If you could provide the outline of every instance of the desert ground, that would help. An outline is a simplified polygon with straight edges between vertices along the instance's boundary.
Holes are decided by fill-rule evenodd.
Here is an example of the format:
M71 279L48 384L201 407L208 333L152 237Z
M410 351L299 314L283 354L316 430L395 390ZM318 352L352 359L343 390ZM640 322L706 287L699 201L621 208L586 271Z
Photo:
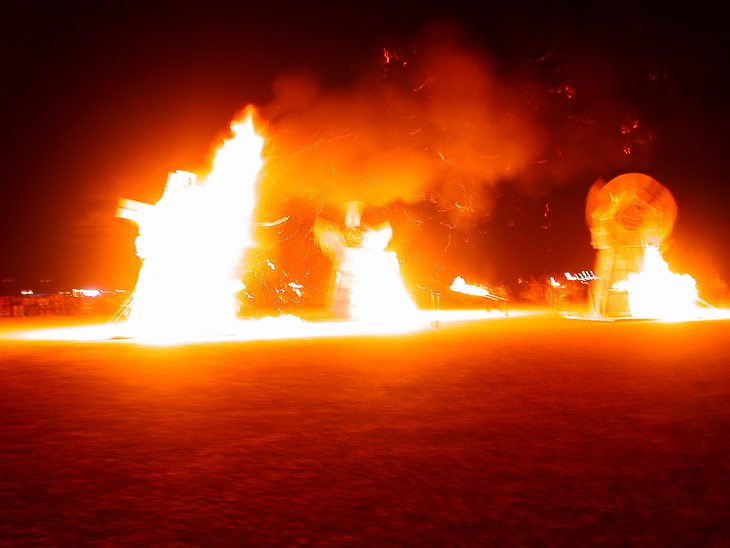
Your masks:
M192 342L154 346L131 340L84 342L19 339L17 332L57 324L59 319L0 319L0 546L729 546L730 533L730 320L671 323L638 321L604 322L560 318L539 310L498 319L444 323L411 334L251 341Z

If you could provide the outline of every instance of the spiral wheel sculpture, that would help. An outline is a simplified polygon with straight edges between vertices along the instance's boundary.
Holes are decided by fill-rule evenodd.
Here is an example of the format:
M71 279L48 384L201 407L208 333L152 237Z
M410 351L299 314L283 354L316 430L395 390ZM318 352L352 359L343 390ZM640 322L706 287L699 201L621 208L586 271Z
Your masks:
M606 183L600 180L595 183L589 192L586 203L586 220L592 234L592 246L599 250L595 271L599 279L594 281L591 290L591 315L603 317L615 317L630 316L626 295L611 289L615 282L626 279L629 273L638 272L643 260L644 248L649 245L660 247L672 231L677 212L676 202L666 187L651 177L638 173L628 173L617 177Z

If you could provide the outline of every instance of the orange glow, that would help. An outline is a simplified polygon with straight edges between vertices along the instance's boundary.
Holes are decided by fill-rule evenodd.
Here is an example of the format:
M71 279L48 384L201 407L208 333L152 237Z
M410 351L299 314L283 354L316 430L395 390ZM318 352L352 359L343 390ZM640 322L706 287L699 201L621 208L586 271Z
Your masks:
M230 332L237 313L235 293L241 289L239 264L244 247L252 245L251 227L258 176L263 164L261 154L264 141L253 127L253 109L249 106L243 118L231 125L232 137L217 150L210 174L200 182L194 174L180 171L170 174L164 194L155 206L122 200L117 216L135 221L139 227L139 235L136 240L137 253L143 262L131 303L127 326L129 332L135 334L217 335Z
M470 295L483 297L492 300L499 301L506 303L507 299L498 295L493 294L486 288L479 286L468 284L465 281L461 276L457 276L452 283L450 287L452 291Z
M343 247L345 258L343 262L347 262L351 277L350 296L350 317L357 319L379 319L387 323L401 320L405 317L413 317L417 313L417 309L404 285L400 272L398 259L395 252L385 250L392 236L392 229L388 226L377 231L367 230L363 232L361 244L357 247ZM341 278L337 283L343 283Z
M390 317L387 313L376 318L359 321L305 321L297 317L288 315L250 320L238 320L230 324L226 333L209 333L192 336L187 332L174 333L171 329L143 332L137 331L130 334L120 333L120 325L112 323L94 324L66 327L26 329L3 334L3 338L34 340L124 343L157 346L163 346L217 342L236 342L285 339L378 336L400 335L425 331L436 326L444 326L480 320L506 319L502 311L481 310L414 310L404 322L402 316ZM515 311L512 316L534 315L529 311Z
M362 236L355 242L340 241L340 234L336 232L326 234L335 252L339 283L347 296L347 317L365 321L357 328L341 328L310 324L292 316L248 321L237 320L235 293L243 288L240 280L242 251L251 244L251 227L256 198L256 186L263 163L260 157L264 139L255 131L250 110L243 120L232 125L233 138L225 142L216 154L211 173L199 182L194 174L180 171L170 174L164 194L155 206L122 199L117 215L139 224L139 235L136 241L137 253L143 260L137 285L132 297L126 325L116 325L117 335L162 344L181 342L192 336L199 340L231 335L240 340L375 333L400 333L410 331L428 323L432 319L418 311L400 276L398 260L394 252L385 250L392 236L390 225L376 230L364 226L355 231ZM351 207L347 223L356 227L360 222L358 208ZM296 292L303 286L291 282L291 289Z
M451 290L457 292L475 296L479 296L486 297L490 295L489 291L484 288L469 284L466 284L465 280L461 276L457 276L452 283L450 287Z
M668 320L679 320L696 318L700 316L703 310L698 304L699 300L695 280L688 274L675 274L670 271L668 265L664 260L658 247L651 245L645 247L643 263L639 272L628 274L627 279L613 284L613 290L627 291L629 308L632 317Z

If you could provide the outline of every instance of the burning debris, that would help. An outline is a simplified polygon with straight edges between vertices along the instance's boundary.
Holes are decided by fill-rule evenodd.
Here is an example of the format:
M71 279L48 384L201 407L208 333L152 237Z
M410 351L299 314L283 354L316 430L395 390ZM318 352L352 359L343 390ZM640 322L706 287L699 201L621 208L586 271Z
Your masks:
M468 285L461 276L457 276L453 281L449 288L452 291L464 294L481 297L489 301L493 302L504 310L505 314L507 313L507 307L508 299L502 294L496 294L485 287L469 284Z

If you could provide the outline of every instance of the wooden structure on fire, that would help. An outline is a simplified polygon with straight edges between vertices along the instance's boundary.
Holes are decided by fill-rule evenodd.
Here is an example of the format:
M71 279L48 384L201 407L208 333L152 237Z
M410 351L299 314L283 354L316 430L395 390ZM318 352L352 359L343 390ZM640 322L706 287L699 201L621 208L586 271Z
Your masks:
M660 247L672 230L677 211L676 202L668 189L651 177L638 173L628 173L617 177L606 183L602 180L595 182L588 195L586 205L586 219L592 235L592 246L598 250L595 272L598 279L594 280L590 292L590 312L593 316L614 318L630 316L627 293L613 289L615 283L627 279L628 274L639 272L643 262L645 247L649 245Z
M343 205L345 220L344 224L321 218L316 219L314 230L317 242L324 253L330 257L333 266L329 293L331 314L334 318L373 319L393 318L417 310L406 290L399 272L398 260L394 252L385 250L392 237L392 230L388 221L373 227L361 221L363 202L352 201Z
M320 218L316 220L314 229L317 242L324 253L331 258L333 266L330 281L329 295L331 300L329 305L332 316L336 318L348 318L352 317L351 293L354 275L354 267L348 249L355 248L361 245L364 227L360 226L363 202L353 201L343 205L345 216L344 225Z

